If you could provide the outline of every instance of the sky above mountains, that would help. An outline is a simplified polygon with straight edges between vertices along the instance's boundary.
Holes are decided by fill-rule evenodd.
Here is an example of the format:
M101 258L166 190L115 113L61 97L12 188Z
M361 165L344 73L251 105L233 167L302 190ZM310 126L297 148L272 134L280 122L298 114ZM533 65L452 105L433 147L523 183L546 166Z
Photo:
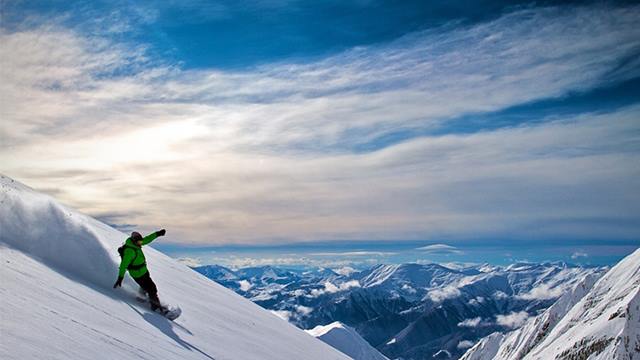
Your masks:
M168 228L167 240L178 245L288 244L302 242L422 242L454 245L554 243L577 248L567 250L567 257L590 245L638 246L640 226L640 7L630 2L467 2L308 1L214 2L192 1L136 2L15 1L2 3L0 34L0 159L2 172L123 230Z

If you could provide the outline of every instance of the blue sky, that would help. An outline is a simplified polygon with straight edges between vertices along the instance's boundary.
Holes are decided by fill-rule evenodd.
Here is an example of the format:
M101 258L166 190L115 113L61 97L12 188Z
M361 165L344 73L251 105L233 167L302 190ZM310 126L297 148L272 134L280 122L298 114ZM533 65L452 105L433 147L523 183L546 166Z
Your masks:
M19 1L2 3L0 93L0 159L4 173L124 230L168 228L168 251L177 245L193 252L251 246L258 252L309 243L326 253L325 247L349 244L348 254L376 247L439 244L467 248L489 243L506 247L562 246L557 258L589 262L612 262L640 242L640 54L640 7L632 2L478 1L403 2L383 1L272 1L89 1ZM497 263L509 257L500 251L484 255ZM594 259L597 246L609 248L608 258ZM473 252L463 251L452 254L466 262ZM531 260L554 260L541 251ZM413 261L403 255L383 261Z
M179 62L182 68L211 68L240 69L277 61L300 61L327 56L358 46L365 46L392 41L405 35L446 25L472 24L494 19L505 13L520 9L561 4L580 4L586 2L557 1L477 1L471 6L465 1L277 1L214 1L188 0L182 1L20 1L5 4L5 16L10 27L22 25L25 16L44 17L60 17L65 26L79 28L99 34L109 30L118 33L118 40L142 43L150 47L155 56L166 58L172 62ZM110 20L121 26L105 27L105 22Z

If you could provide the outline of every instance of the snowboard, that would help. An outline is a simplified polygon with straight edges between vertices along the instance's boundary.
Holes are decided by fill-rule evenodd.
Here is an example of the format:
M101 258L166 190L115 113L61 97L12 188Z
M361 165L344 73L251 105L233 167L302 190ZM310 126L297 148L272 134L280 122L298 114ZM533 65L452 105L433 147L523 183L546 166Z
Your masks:
M172 321L176 319L181 315L182 311L179 306L174 306L165 304L161 304L161 307L156 309L155 312L159 314ZM149 304L149 301L147 297L137 296L136 300L141 303Z

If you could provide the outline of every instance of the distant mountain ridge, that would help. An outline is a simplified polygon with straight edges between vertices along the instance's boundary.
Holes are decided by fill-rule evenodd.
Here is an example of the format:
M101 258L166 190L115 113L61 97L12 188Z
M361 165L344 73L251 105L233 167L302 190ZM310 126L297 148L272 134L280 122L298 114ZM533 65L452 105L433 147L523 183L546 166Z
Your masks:
M417 359L431 359L434 355L458 358L479 339L494 332L506 332L521 325L529 316L534 316L550 307L558 298L588 277L598 278L606 268L584 268L560 262L542 264L520 263L504 267L485 264L452 268L437 264L413 264L379 265L344 275L329 269L295 270L266 266L232 270L216 265L201 266L194 269L304 329L308 329L338 321L354 329L371 345L390 358Z

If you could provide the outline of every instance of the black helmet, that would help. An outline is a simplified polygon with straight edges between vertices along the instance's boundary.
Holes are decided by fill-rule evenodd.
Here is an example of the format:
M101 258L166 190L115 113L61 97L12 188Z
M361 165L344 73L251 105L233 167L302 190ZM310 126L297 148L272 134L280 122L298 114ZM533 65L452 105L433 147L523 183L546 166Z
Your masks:
M133 231L130 238L131 238L133 242L140 241L142 240L142 238L141 234L135 231L134 232Z

